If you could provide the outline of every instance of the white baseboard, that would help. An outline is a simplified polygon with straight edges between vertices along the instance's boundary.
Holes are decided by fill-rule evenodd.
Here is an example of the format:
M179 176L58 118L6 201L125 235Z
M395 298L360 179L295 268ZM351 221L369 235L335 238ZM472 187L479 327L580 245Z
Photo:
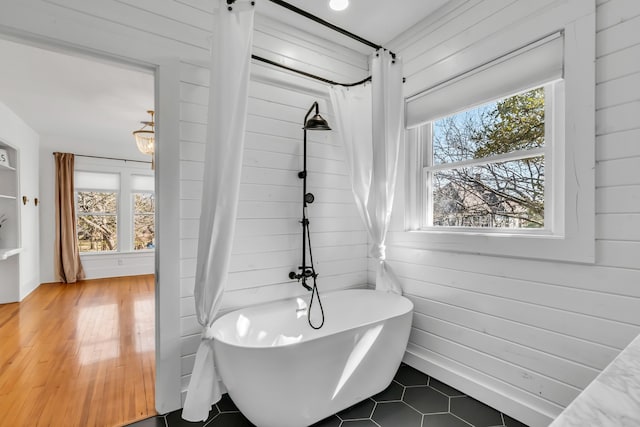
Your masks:
M409 343L403 361L418 370L441 381L531 427L547 427L560 412L562 408L523 390L454 361L416 345Z
M82 255L81 258L84 270L86 275L86 279L93 279L151 274L154 274L155 268L155 252L131 252L129 253L111 253Z

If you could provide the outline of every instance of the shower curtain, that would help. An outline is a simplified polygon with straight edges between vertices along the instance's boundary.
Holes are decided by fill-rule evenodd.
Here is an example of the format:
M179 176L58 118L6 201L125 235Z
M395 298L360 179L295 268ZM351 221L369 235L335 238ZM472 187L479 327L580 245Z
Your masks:
M225 0L216 0L217 9L214 13L214 29L212 49L207 136L196 273L194 292L197 318L202 328L201 341L198 348L183 410L182 417L189 421L203 421L207 419L211 407L222 397L214 367L212 325L219 308L227 277L235 225L239 192L247 110L254 11L250 1L237 0L229 11Z
M370 255L377 260L376 289L401 294L401 287L398 280L386 263L385 240L392 211L398 162L398 155L402 132L403 103L402 94L402 64L400 58L393 58L389 52L380 49L372 58L372 84L363 86L350 88L340 87L331 87L330 93L339 134L343 143L357 208L366 227L372 244Z

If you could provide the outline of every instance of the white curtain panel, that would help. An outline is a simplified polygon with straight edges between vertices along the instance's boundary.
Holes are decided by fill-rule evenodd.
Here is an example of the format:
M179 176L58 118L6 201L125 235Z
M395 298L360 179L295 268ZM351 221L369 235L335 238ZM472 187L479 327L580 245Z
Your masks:
M254 14L254 10L249 1L236 1L229 12L225 0L216 0L217 9L214 13L214 32L212 42L209 106L206 149L195 286L194 292L197 318L202 327L202 335L188 389L182 416L187 421L205 421L213 404L221 399L221 391L215 374L212 332L210 328L218 311L227 278L236 218L246 122Z
M379 51L372 59L372 83L363 86L348 88L335 86L329 89L339 136L345 149L345 155L352 183L352 189L358 210L367 230L372 246L369 254L377 259L376 290L401 294L401 285L385 261L385 240L390 220L394 197L403 119L402 76L402 64L400 58L394 59L387 51Z

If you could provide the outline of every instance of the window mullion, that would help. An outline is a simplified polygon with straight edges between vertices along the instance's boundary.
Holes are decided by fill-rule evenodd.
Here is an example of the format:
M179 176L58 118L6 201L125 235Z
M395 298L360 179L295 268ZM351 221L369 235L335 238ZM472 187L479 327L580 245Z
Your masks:
M423 202L424 211L421 217L421 227L429 227L433 225L433 211L434 203L432 187L433 189L433 174L432 170L424 170L433 166L433 123L429 123L424 127L424 143L421 145L426 148L423 159L423 163L425 166L420 177L423 188L421 192Z
M476 159L475 158L457 162L446 163L424 167L425 171L432 172L443 170L450 170L465 167L470 167L510 161L519 160L545 155L546 148L543 147L525 150L520 150L502 154Z

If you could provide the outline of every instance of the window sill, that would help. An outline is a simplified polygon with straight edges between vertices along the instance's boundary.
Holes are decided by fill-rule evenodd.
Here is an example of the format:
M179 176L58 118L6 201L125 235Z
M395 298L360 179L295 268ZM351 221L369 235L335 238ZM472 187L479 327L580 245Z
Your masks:
M107 257L112 256L116 257L120 256L143 255L148 255L155 254L155 249L145 249L147 250L127 251L120 251L88 252L80 253L80 257L90 257L105 256Z
M555 234L548 230L542 229L523 229L519 230L511 229L489 229L464 227L426 227L418 230L408 230L408 232L413 233L440 234L448 235L452 234L470 236L504 237L514 238L515 237L534 238L551 238L562 239L563 236Z
M484 233L468 231L450 231L412 230L404 232L390 232L387 236L387 245L429 250L479 254L493 256L562 261L589 264L595 263L595 242L590 233L586 232L582 234L578 233L570 237L549 234L501 233Z

